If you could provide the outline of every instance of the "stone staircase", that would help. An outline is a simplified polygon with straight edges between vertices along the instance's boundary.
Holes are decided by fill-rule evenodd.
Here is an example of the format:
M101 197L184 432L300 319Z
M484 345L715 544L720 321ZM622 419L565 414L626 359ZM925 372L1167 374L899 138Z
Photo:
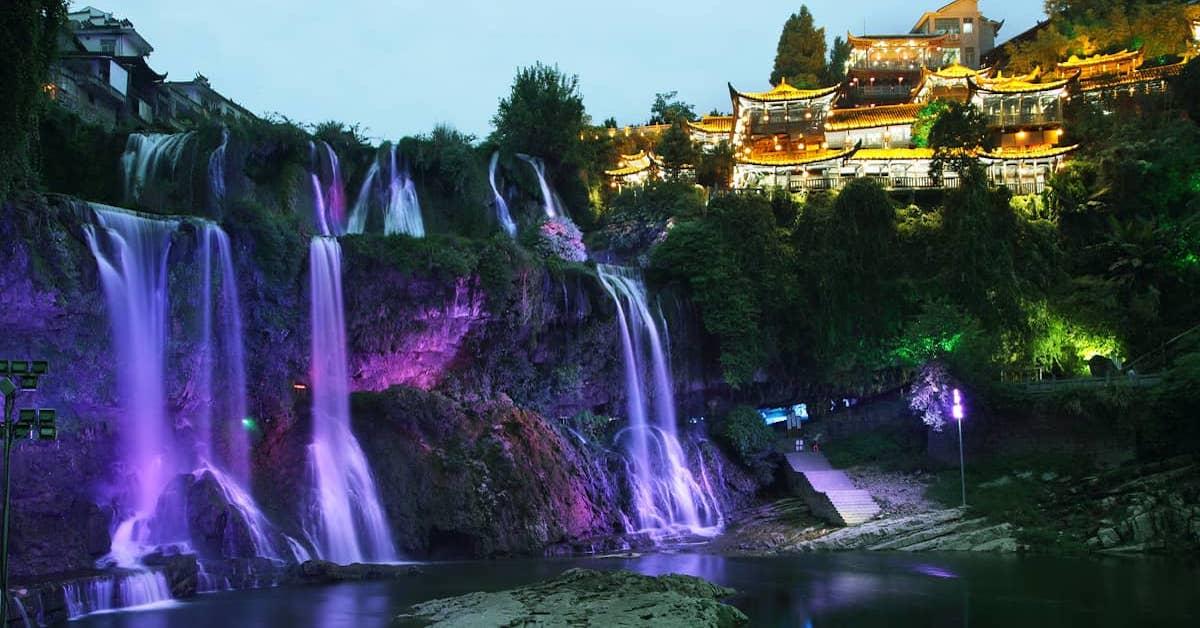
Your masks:
M791 471L795 491L805 500L814 514L836 525L855 526L871 520L880 513L880 508L868 491L857 489L843 471L834 469L822 454L813 452L792 452L786 454Z

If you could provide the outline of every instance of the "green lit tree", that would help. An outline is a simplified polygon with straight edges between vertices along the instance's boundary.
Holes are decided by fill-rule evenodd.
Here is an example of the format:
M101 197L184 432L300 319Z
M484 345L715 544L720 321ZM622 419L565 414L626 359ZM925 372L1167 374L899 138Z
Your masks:
M929 146L929 139L930 133L934 124L942 113L946 111L948 107L946 102L941 100L936 100L926 104L919 110L917 118L912 127L912 142L915 146L924 148Z
M930 172L934 178L940 178L945 170L951 170L963 176L970 170L979 168L976 151L990 147L991 139L988 129L986 118L978 108L969 103L950 102L931 125L928 135L928 145L934 149L934 157L931 161Z
M806 6L802 6L799 12L791 15L785 23L779 41L773 70L770 77L771 85L777 85L785 79L790 84L800 87L817 87L822 78L826 76L826 42L824 28L816 28L812 15Z
M708 149L701 153L697 167L697 183L705 187L722 190L729 189L732 182L734 158L732 149L728 142L722 141L716 146Z

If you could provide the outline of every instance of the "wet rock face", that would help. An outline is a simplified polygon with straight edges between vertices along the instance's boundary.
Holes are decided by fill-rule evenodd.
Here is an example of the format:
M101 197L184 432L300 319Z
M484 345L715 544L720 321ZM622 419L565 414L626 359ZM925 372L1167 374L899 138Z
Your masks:
M583 569L570 569L555 579L543 583L495 593L476 593L422 603L396 618L394 626L467 626L471 625L542 626L654 626L686 628L701 627L723 628L747 625L750 619L739 610L720 601L735 595L735 591L691 576L671 575L656 577L645 576L626 571L605 572Z

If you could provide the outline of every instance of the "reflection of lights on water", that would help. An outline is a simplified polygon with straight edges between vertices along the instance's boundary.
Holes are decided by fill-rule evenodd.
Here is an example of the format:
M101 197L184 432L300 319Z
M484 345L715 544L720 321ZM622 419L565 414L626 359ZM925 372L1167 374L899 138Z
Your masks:
M933 577L947 579L957 579L959 576L949 570L935 565L923 564L918 564L912 568L917 573Z

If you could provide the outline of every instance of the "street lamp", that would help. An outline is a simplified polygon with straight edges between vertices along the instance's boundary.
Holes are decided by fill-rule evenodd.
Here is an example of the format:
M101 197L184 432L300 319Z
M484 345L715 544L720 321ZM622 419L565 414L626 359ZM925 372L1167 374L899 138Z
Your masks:
M967 504L965 494L965 468L963 451L962 428L962 422L965 413L963 408L960 390L956 388L952 391L953 400L952 411L952 415L956 422L958 427L958 435L960 459L960 474L962 505L964 508Z
M40 376L48 374L48 364L45 360L26 361L0 360L0 394L4 399L3 423L0 423L0 435L4 440L3 493L2 498L3 506L2 523L0 527L0 626L8 626L9 589L8 584L8 552L10 511L11 463L14 440L19 439L55 440L57 436L56 411L49 409L20 409L17 420L11 420L18 392L36 390Z

